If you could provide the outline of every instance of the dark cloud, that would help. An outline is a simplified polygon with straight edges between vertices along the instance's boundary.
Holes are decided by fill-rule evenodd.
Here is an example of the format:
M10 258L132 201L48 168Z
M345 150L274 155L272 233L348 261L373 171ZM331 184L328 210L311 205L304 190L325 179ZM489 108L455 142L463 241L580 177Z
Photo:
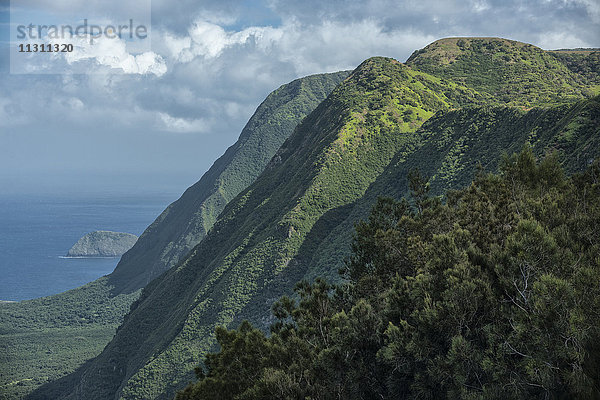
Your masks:
M275 12L289 18L295 18L305 24L310 24L322 20L357 21L371 18L380 22L384 28L389 30L406 29L438 37L453 36L501 36L530 42L542 46L553 45L556 40L564 39L569 47L573 42L583 45L600 46L600 3L596 0L535 0L531 1L513 0L450 0L444 1L422 0L395 1L391 0L346 1L338 0L328 1L310 0L301 2L274 0L271 3Z

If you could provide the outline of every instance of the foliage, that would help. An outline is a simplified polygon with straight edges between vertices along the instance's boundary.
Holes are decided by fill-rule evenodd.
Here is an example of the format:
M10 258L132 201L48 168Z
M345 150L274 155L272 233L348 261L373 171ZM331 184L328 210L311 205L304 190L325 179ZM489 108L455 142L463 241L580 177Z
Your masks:
M272 307L277 320L268 336L244 322L237 330L216 330L221 351L207 356L206 371L197 369L199 381L178 394L177 400L205 399L388 398L592 398L600 395L598 338L600 334L600 259L600 163L596 163L585 172L566 179L556 157L549 157L537 164L530 149L504 160L500 175L479 174L468 188L449 193L447 204L426 195L425 182L415 173L411 177L415 206L387 198L379 199L368 220L357 225L352 255L344 272L348 284L333 287L321 280L296 286L300 302L284 297Z
M197 358L214 347L214 326L232 323L242 315L264 316L268 303L257 299L277 297L290 291L302 272L290 261L298 252L316 221L330 210L350 203L361 197L398 151L411 154L419 137L414 134L418 127L437 110L457 106L462 98L471 98L472 92L455 84L445 85L453 95L449 98L443 93L439 79L413 71L392 59L374 58L365 62L300 124L294 133L281 147L258 180L227 205L211 231L190 254L186 260L146 286L112 341L84 374L84 385L88 398L105 398L117 395L126 399L166 397L189 380Z
M597 48L592 51L576 51L555 51L550 53L551 55L559 60L570 70L575 73L584 77L590 84L595 85L595 89L598 90L598 86L600 86L600 52Z
M464 187L470 183L477 170L497 171L503 153L518 152L525 144L530 145L535 155L541 157L550 152L555 152L568 174L584 170L600 153L600 136L597 129L600 124L600 97L569 105L531 109L527 111L514 107L498 106L466 107L439 113L428 119L415 134L419 136L412 154L397 153L394 158L360 199L350 206L339 210L340 217L336 220L316 224L324 232L317 245L303 248L297 258L307 264L307 271L302 278L310 281L320 275L335 283L338 279L337 270L342 267L344 258L349 255L353 225L359 220L367 217L373 204L379 196L390 196L398 199L407 195L408 183L407 178L410 171L416 169L431 177L429 181L431 193L435 195L443 194L448 189Z
M59 379L70 373L86 361L98 355L103 349L106 343L113 337L118 324L94 324L78 327L42 328L2 334L0 338L0 362L2 366L0 386L0 399L11 400L22 398L39 386Z
M407 64L421 71L471 87L486 97L488 103L522 106L539 106L576 101L585 96L591 96L595 93L589 88L593 84L597 85L598 74L590 69L597 69L597 58L585 58L569 63L572 58L560 57L529 44L498 38L449 38L439 40L412 54L407 61Z
M114 335L116 329L129 309L130 305L139 295L140 290L130 294L112 295L107 276L76 289L52 296L15 303L0 303L0 398L12 399L20 398L40 385L57 379L73 371L86 360L98 355Z

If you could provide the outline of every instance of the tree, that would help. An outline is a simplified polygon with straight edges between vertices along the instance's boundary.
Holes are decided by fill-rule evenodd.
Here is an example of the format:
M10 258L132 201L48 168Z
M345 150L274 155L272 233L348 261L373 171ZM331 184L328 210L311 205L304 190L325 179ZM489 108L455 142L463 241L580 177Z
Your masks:
M600 394L600 312L600 164L594 164L584 173L566 179L554 155L537 163L529 148L519 154L505 158L499 175L479 173L468 188L448 194L446 204L427 195L427 181L417 173L411 173L410 185L414 207L406 200L378 199L367 221L357 224L351 255L342 273L346 283L333 286L318 278L314 283L301 282L297 287L298 301L283 297L273 308L277 320L268 337L244 322L236 331L217 330L221 351L207 356L208 373L180 394L179 399L221 398L226 399L262 399L267 398L304 399L459 398L463 399L598 398Z

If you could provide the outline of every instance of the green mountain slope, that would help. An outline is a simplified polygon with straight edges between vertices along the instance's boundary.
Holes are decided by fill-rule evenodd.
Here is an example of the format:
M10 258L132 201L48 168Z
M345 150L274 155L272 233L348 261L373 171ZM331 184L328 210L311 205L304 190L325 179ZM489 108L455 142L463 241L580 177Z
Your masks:
M377 58L366 61L313 112L307 117L277 153L260 178L228 205L207 237L196 247L185 261L148 285L112 341L101 355L75 377L71 397L78 398L84 392L87 399L167 397L190 379L199 356L213 347L213 327L234 321L248 305L259 303L267 307L272 298L291 290L295 281L280 279L282 272L295 267L290 261L299 250L315 222L329 210L352 202L359 198L397 152L411 153L415 146L415 130L437 110L453 108L477 95L452 83L442 85L438 79L410 69L394 60Z
M570 66L565 61L574 59L567 57L563 59L556 56L554 52L547 52L533 45L505 39L493 38L448 38L435 41L422 49L414 52L407 61L408 65L431 74L458 82L475 89L485 96L489 104L505 104L523 106L547 105L571 101L597 93L598 75L592 71L586 75L587 68L578 68L586 63L597 66L596 56L575 60Z
M330 74L321 74L298 79L277 89L266 98L246 125L239 138L199 181L185 192L180 199L169 206L143 234L132 249L124 255L113 273L77 289L40 299L0 305L0 341L4 350L0 354L0 399L19 398L41 384L55 380L74 370L86 360L97 355L113 336L114 332L133 301L139 296L141 287L171 266L201 240L227 202L254 180L298 123L309 113L348 75L350 71Z
M570 173L584 170L600 153L600 96L577 103L547 108L534 108L528 111L513 107L471 107L439 113L424 123L418 133L421 137L418 149L409 157L398 154L385 170L369 188L363 197L350 206L337 213L341 217L336 220L320 221L321 226L326 226L322 239L315 245L298 254L296 261L307 266L307 274L303 277L309 280L321 275L332 281L338 279L337 269L343 267L345 258L350 255L350 246L354 224L368 216L372 206L379 196L388 196L400 199L408 194L408 172L415 168L430 177L431 193L437 195L444 193L447 189L464 187L473 179L479 165L488 171L496 171L503 153L509 154L520 151L527 143L538 157L556 151L566 171Z
M584 78L591 86L591 88L597 95L600 91L600 49L581 50L560 50L550 51L549 54L556 58L570 70L575 73L584 77Z
M431 187L435 193L442 193L448 188L463 187L474 177L479 162L487 169L496 170L503 153L518 150L527 142L539 156L556 150L566 170L571 172L584 170L600 153L600 97L570 105L535 109L525 112L521 108L499 107L468 108L440 113L429 120L415 134L421 137L416 150L408 156L399 153L361 198L351 204L331 210L315 223L299 252L290 262L310 280L318 276L326 276L331 280L337 280L337 269L343 266L343 259L350 255L350 246L354 224L367 217L378 196L389 195L398 198L406 196L408 191L408 174L411 169L418 168L433 177ZM244 310L244 314L265 331L267 320L265 316L269 309L265 305L254 302ZM297 271L287 270L282 272L281 281L297 281L299 277ZM243 346L253 346L251 342L256 336L248 336L244 344L234 344L235 352L242 351ZM286 387L286 382L295 387L289 380L274 382L270 392ZM333 388L327 385L329 378L313 383ZM353 364L353 367L365 373L364 366ZM242 354L242 356L260 357L260 354ZM241 360L235 366L245 365L245 361ZM214 390L218 390L218 384L210 387ZM311 237L317 245L310 245ZM336 227L335 221L341 221ZM233 362L228 358L224 362ZM325 349L323 357L328 354Z
M156 277L173 266L195 246L208 232L227 203L256 179L276 151L300 121L318 105L350 72L315 75L299 79L281 87L270 94L259 107L243 129L238 141L225 152L202 177L197 183L192 186L175 202L170 205L143 233L134 247L122 257L114 272L110 276L110 284L115 286L116 293L124 292L128 293L143 287Z
M277 152L258 179L228 204L209 233L182 262L153 281L146 287L112 340L100 355L71 375L37 391L31 398L109 399L113 398L138 399L168 398L194 377L193 368L214 345L214 328L220 325L237 325L243 318L266 327L270 321L269 307L280 295L290 293L295 283L303 277L335 273L340 261L338 249L349 248L351 224L366 214L376 196L387 193L402 196L406 187L406 174L410 166L420 166L436 175L433 185L457 187L471 179L473 165L479 160L492 170L502 150L520 147L528 139L539 152L555 147L562 148L565 161L577 169L598 154L598 101L579 102L590 94L575 84L580 77L554 58L548 74L559 71L574 89L565 96L563 86L545 83L539 99L534 93L516 93L509 101L515 108L485 106L498 104L490 84L468 79L458 79L473 88L468 88L452 81L447 68L431 68L432 75L419 70L419 65L406 66L390 59L375 58L366 61L302 122ZM537 80L538 69L521 68L517 80ZM526 112L523 107L553 101L570 104L534 109ZM574 163L571 154L586 153Z
M138 298L140 291L113 296L106 276L81 287L57 295L15 303L0 303L0 399L7 400L20 399L40 385L56 380L73 371L85 361L96 356L112 338L116 329L134 301Z

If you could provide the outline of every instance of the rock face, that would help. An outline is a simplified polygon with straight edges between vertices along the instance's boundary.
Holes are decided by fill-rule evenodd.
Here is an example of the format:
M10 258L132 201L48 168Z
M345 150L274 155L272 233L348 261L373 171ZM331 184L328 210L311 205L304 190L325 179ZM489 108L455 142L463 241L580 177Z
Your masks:
M132 248L138 238L136 235L126 233L106 231L96 231L87 234L80 238L75 245L71 248L67 254L68 257L119 257Z

